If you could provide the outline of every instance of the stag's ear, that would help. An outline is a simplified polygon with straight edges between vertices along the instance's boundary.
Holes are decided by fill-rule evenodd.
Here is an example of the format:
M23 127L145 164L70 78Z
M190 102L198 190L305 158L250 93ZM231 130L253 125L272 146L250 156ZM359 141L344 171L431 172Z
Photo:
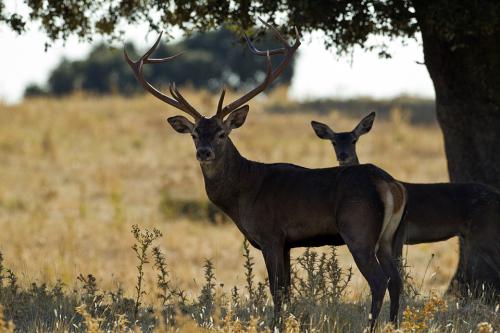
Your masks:
M167 119L168 123L172 126L173 129L179 133L192 133L194 126L194 124L186 118L182 116L175 116Z
M316 121L311 121L311 125L315 132L318 137L322 139L326 139L331 140L334 138L335 134L333 130L327 125Z
M371 130L373 123L375 119L375 112L371 112L371 113L363 118L353 131L354 134L358 137L364 134L365 134Z
M228 129L230 130L241 127L244 123L246 119L249 110L249 106L245 105L236 110L229 114L227 118L224 122Z

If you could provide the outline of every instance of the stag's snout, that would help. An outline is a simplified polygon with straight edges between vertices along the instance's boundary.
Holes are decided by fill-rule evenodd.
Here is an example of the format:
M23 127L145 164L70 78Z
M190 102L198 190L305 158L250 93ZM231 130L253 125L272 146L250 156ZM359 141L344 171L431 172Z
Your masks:
M215 158L215 154L211 147L201 147L199 148L198 148L196 153L196 157L199 162L206 162L213 161Z

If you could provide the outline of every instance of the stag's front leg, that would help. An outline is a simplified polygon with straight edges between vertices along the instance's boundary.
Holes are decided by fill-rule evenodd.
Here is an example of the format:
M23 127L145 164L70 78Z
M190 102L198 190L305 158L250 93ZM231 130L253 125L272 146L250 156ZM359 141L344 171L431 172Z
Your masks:
M287 292L287 281L289 280L286 273L285 254L284 246L279 246L273 243L273 246L262 248L263 254L268 274L270 289L273 298L274 306L274 320L277 325L280 321L281 311L283 299L283 295Z

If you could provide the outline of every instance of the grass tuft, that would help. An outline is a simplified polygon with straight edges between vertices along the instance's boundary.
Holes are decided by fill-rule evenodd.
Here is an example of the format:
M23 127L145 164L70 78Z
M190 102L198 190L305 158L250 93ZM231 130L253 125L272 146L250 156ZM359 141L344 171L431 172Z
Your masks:
M71 291L60 281L51 287L33 282L29 288L22 287L12 271L3 265L3 257L0 253L0 264L2 280L0 287L0 332L12 332L16 330L26 332L171 332L177 331L196 332L269 332L273 331L272 302L266 287L267 281L255 281L253 258L247 241L243 241L243 250L245 278L247 284L246 295L242 295L238 286L230 287L230 296L226 296L225 285L216 279L214 262L207 259L202 267L205 278L198 297L191 299L171 279L166 256L155 243L163 236L158 230L145 228L134 225L132 231L135 242L132 248L137 260L137 278L133 298L124 297L125 291L120 288L114 291L101 290L94 275L90 274L78 276L79 287ZM283 314L284 332L360 332L367 328L368 300L355 303L347 301L347 286L351 283L352 271L340 269L335 247L323 253L308 249L293 261L292 289L290 300ZM400 328L385 323L382 315L377 332L393 333L454 332L472 331L483 333L493 333L500 323L495 305L475 301L449 307L449 301L431 293L429 297L417 296L409 300L410 304L403 310ZM156 297L150 302L144 302L146 273L156 274ZM150 262L150 251L154 259Z

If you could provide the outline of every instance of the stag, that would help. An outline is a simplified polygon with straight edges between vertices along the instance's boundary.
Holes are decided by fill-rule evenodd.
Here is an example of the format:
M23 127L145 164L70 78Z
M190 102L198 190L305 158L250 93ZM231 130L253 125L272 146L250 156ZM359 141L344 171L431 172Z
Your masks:
M478 183L450 183L418 184L402 182L408 193L407 213L405 219L407 226L404 240L407 245L442 241L458 235L461 239L460 246L460 260L459 267L469 267L476 271L463 273L477 277L495 290L500 290L500 193L492 187ZM338 161L341 166L359 165L359 160L356 151L356 144L360 135L367 133L372 127L376 114L372 112L360 121L353 131L338 133L332 130L328 125L315 121L310 122L318 138L331 141ZM477 267L478 256L487 263L486 269ZM464 285L461 276L457 276L459 285Z
M406 194L403 186L384 171L372 165L347 168L310 169L286 163L267 164L249 160L241 155L229 137L230 133L244 124L249 110L248 102L268 87L286 68L300 44L298 30L295 42L291 46L276 28L263 22L272 31L284 47L265 51L259 51L245 34L246 41L253 54L265 57L267 64L265 79L253 89L241 97L224 106L224 88L219 99L216 114L208 118L201 115L183 96L173 83L170 87L171 97L154 88L143 76L144 64L157 64L172 60L179 55L159 59L149 58L160 42L161 35L150 50L134 63L125 52L125 57L139 81L146 90L162 101L186 113L193 118L193 122L182 116L168 117L168 122L175 131L191 135L196 149L196 157L200 165L208 198L232 219L237 227L253 246L261 251L265 260L274 307L275 320L279 318L282 304L288 294L290 286L290 249L296 247L330 245L345 241L359 269L368 282L372 296L370 323L372 330L379 314L385 293L388 287L391 301L390 319L395 321L398 313L401 280L392 250L394 243L402 247L402 227L400 223L406 201ZM284 57L274 70L271 62L271 56L280 55Z

